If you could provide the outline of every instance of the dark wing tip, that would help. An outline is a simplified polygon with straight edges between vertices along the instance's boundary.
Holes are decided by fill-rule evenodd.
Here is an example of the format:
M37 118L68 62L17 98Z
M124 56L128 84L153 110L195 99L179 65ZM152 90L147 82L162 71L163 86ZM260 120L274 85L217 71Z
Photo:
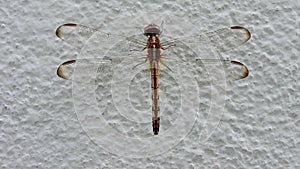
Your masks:
M60 78L67 79L68 79L64 74L62 69L63 67L64 66L70 64L72 64L76 62L76 60L70 60L68 61L67 61L63 63L59 66L57 70L57 74Z
M246 41L247 41L251 38L251 34L249 30L243 27L239 26L232 26L231 29L237 29L244 30L246 33Z
M247 67L243 64L237 61L231 61L232 64L235 64L243 67L243 73L240 77L239 79L241 79L245 78L249 75L249 71Z
M60 65L57 70L57 74L60 78L67 79L64 75L62 71L62 69L61 65Z
M56 29L56 36L62 39L62 34L61 33L62 27L67 26L74 26L72 27L77 26L77 24L69 23L65 24L64 24L60 26Z

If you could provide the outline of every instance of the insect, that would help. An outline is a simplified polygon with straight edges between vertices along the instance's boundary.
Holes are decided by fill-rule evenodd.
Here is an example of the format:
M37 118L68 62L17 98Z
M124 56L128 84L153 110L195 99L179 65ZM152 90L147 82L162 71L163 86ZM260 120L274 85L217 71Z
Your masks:
M217 48L223 49L225 50L239 46L249 40L251 36L249 31L245 27L236 26L220 29L216 31L203 34L196 35L192 37L179 39L175 39L162 43L160 40L160 36L163 32L157 24L150 24L145 27L144 28L143 34L146 40L141 39L137 39L133 37L128 37L120 35L112 35L104 33L98 30L81 25L69 23L59 26L56 31L56 35L61 39L64 40L74 46L77 47L83 46L86 41L96 33L99 37L99 41L105 39L105 41L114 41L117 39L122 39L131 43L128 47L137 46L137 52L144 52L144 56L142 56L148 64L149 71L151 76L152 122L153 134L158 135L160 127L160 112L159 87L159 70L162 63L168 70L173 71L164 60L171 59L177 56L162 55L162 51L166 51L170 48L176 48L177 44L184 43L188 45L192 44L198 46L209 44ZM205 61L208 63L220 62L232 71L228 71L235 80L242 79L248 76L249 71L245 65L237 61L228 60L212 59L207 58L205 59L199 59L192 57L189 59L183 60L178 59L178 62L196 62ZM72 71L66 69L75 64L78 60L71 60L63 63L57 68L57 75L64 79L72 79ZM143 62L137 61L136 66L140 66ZM206 50L205 45L202 49ZM97 47L101 49L101 46Z

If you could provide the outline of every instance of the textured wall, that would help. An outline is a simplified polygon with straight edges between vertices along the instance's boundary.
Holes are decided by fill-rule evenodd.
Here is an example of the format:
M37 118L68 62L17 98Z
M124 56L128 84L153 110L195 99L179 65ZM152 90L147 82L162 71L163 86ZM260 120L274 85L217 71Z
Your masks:
M1 0L0 13L0 47L1 59L0 66L1 70L0 95L0 168L155 168L300 168L299 156L300 124L299 112L300 108L300 77L299 73L300 63L299 55L300 47L299 39L300 35L300 4L296 1L281 1L263 2L259 1L239 2L223 2L207 0L199 2L183 1L174 2L142 1L133 3L117 1L86 2L77 0L37 1L15 1ZM133 20L135 15L144 11L151 11L160 12L171 17L176 15L186 22L190 22L200 31L208 31L239 24L249 29L252 34L251 40L244 45L222 54L236 59L244 63L249 67L250 73L249 78L234 83L227 87L227 93L225 110L216 130L206 142L201 142L193 132L168 152L158 156L139 159L119 157L106 151L91 140L81 127L74 110L72 96L72 82L59 79L56 75L56 67L66 60L76 58L78 52L72 47L55 36L55 30L60 24L73 22L101 29L106 27L112 21L123 16L131 16ZM196 33L189 30L190 34ZM113 32L119 32L113 28Z

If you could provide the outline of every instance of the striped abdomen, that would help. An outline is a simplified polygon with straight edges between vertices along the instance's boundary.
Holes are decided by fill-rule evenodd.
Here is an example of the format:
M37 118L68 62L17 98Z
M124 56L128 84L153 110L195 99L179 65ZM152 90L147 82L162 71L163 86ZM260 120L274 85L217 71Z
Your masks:
M159 86L158 79L159 70L160 54L161 46L159 40L156 36L153 36L149 38L147 46L148 52L148 59L150 66L151 78L151 82L152 102L152 121L153 131L154 135L158 135L160 124L160 115L159 96L158 90Z
M154 60L152 60L151 62L150 60L151 68L150 66L151 75L151 79L152 97L152 123L154 135L157 135L159 131L160 121L160 112L159 99L158 86L159 88L158 79L158 62Z

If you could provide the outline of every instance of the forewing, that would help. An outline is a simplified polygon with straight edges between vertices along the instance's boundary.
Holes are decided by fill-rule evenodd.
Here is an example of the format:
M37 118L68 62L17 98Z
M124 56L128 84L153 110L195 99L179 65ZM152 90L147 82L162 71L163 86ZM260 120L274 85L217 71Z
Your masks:
M97 36L93 39L98 39L99 43L112 45L112 44L116 43L121 40L125 40L128 41L133 48L137 46L140 50L144 47L145 47L146 43L137 39L134 39L134 37L127 37L125 36L106 33L96 29L81 25L72 23L67 23L69 24L64 24L58 27L56 31L56 33L57 37L58 37L74 47L79 51L83 46L85 46L89 39L94 35Z
M215 49L223 52L226 51L233 49L239 46L248 41L251 37L250 31L247 29L243 27L239 26L235 26L228 28L224 28L214 31L190 37L187 37L174 40L175 41L166 42L165 45L173 44L177 45L178 42L182 42L194 49L204 50L208 48L215 48Z

